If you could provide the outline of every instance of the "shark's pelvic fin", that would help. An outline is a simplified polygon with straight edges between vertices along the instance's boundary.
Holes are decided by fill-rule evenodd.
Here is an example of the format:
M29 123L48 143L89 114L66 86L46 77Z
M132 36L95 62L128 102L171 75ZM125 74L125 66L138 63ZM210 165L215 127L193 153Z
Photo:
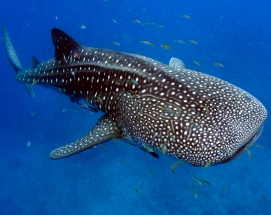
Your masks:
M2 26L2 27L4 39L5 49L9 60L16 73L16 74L21 71L23 70L22 65L14 49L10 38L6 27L4 23ZM29 93L32 97L35 97L35 94L32 88L32 85L30 84L25 84L25 87Z
M172 57L170 60L169 65L169 66L173 67L177 69L186 69L186 67L183 61L177 58Z
M121 131L118 126L116 122L111 119L108 115L103 115L105 116L101 117L92 130L87 134L79 140L76 141L72 143L58 148L54 150L50 153L50 158L54 159L58 159L73 155L89 148L91 148L99 144L114 138L119 138L123 135L121 135Z

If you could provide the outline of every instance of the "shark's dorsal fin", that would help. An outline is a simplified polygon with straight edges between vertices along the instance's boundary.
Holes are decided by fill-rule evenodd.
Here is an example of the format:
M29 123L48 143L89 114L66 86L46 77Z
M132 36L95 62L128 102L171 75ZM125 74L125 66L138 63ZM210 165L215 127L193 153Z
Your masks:
M37 57L32 56L32 68L36 68L40 62L35 58Z
M169 66L173 67L177 69L186 69L186 67L183 61L177 58L172 57L170 60L169 65Z
M116 122L111 119L106 113L103 117L101 117L92 130L87 134L79 140L76 141L72 143L58 148L54 150L50 153L50 158L54 159L58 159L70 156L92 147L97 146L97 145L114 138L120 138L121 136L121 131L118 126Z
M54 28L51 30L53 43L55 47L55 58L58 60L60 60L67 57L71 54L76 52L82 46L64 32L62 30L55 28Z

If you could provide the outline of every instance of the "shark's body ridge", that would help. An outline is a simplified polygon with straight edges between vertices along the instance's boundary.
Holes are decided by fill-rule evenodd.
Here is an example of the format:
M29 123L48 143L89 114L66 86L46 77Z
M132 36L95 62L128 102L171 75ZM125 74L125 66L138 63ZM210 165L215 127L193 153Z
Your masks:
M196 166L203 166L209 164L217 164L233 159L256 140L261 133L267 113L263 105L255 98L243 90L227 82L211 76L185 68L183 62L175 58L170 59L170 65L166 65L152 59L138 55L116 52L109 50L86 47L79 44L64 32L58 29L52 29L52 37L55 48L55 59L40 63L36 62L34 68L23 70L12 45L5 27L3 27L5 45L8 57L16 72L16 80L30 85L38 83L54 86L64 93L76 98L83 98L105 114L88 134L79 140L50 152L50 156L54 159L66 157L97 145L110 139L121 138L127 141L148 147L154 148L182 159Z

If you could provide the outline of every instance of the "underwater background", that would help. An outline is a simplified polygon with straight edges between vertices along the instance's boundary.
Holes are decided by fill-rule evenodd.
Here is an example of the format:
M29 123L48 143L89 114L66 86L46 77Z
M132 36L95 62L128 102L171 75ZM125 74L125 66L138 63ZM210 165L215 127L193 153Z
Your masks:
M249 148L251 156L246 151L232 162L208 167L194 167L184 162L175 168L175 175L171 169L171 165L177 162L176 158L160 154L159 160L120 140L120 147L113 141L109 141L104 144L65 159L51 160L48 155L53 149L79 139L92 128L102 113L95 114L70 102L68 97L41 86L34 86L36 98L30 97L22 84L14 80L15 74L6 56L1 34L0 57L1 66L0 79L1 88L0 123L0 214L75 214L80 215L121 214L157 214L161 215L176 214L198 214L202 215L229 214L271 214L271 171L270 116L266 121L264 131L255 144ZM271 5L271 1L225 0L136 1L110 0L75 1L67 0L51 1L17 0L0 0L0 21L6 24L15 49L24 67L28 68L32 66L32 55L42 62L54 57L54 49L51 39L51 28L56 27L62 29L82 45L132 53L139 53L167 64L172 56L182 59L188 68L206 73L227 81L249 92L261 101L269 111L271 107ZM72 108L79 111L64 110Z

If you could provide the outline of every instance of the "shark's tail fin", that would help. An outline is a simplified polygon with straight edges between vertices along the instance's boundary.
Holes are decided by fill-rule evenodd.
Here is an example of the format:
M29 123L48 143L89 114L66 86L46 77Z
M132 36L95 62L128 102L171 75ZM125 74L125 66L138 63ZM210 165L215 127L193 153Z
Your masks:
M12 44L7 30L5 24L2 25L2 26L4 42L6 52L9 60L17 75L18 72L23 70L21 63L14 49ZM27 90L33 98L34 96L35 98L35 94L32 88L32 85L30 84L25 84L25 86Z

